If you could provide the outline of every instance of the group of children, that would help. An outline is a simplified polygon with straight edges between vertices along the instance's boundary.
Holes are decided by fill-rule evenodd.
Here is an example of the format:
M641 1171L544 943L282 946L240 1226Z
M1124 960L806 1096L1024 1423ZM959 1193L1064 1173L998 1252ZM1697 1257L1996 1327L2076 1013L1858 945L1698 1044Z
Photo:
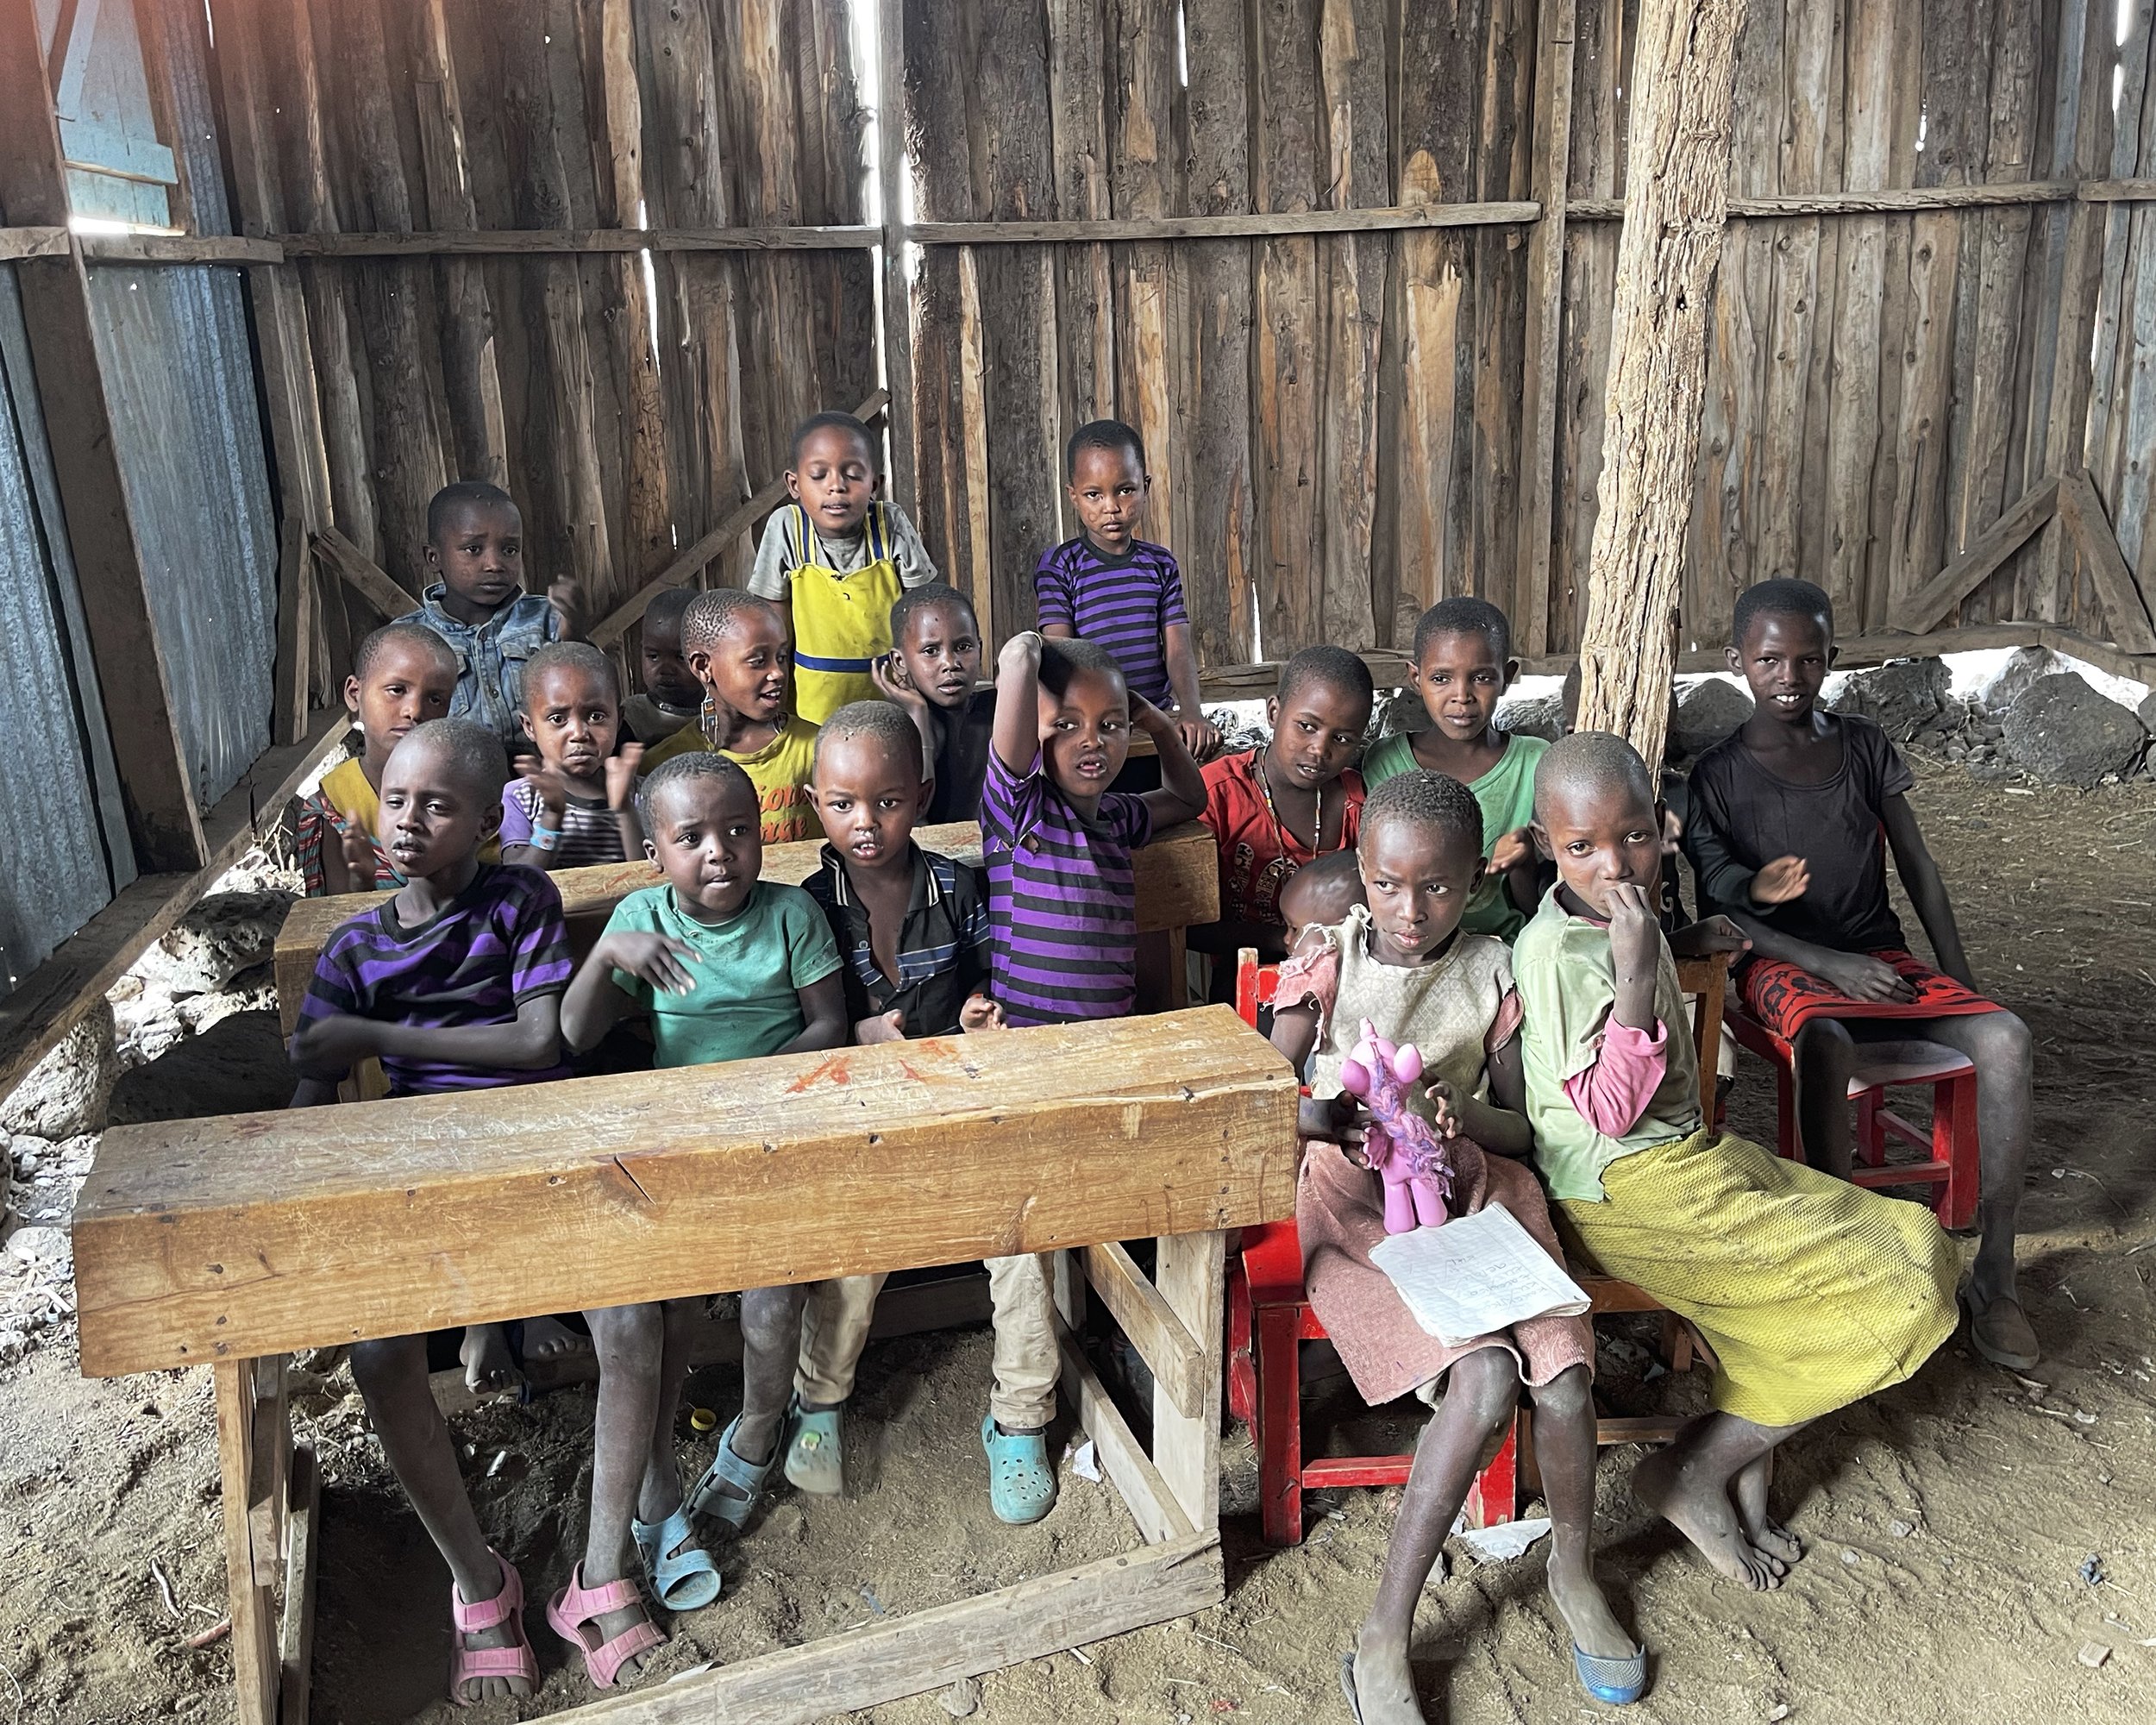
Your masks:
M1702 919L1677 926L1663 881L1674 844L1660 787L1626 743L1594 732L1547 744L1493 723L1516 668L1505 617L1479 599L1446 599L1420 621L1409 676L1431 723L1365 748L1374 691L1364 661L1339 647L1306 648L1284 666L1263 749L1213 759L1175 557L1138 536L1149 483L1137 434L1107 421L1075 434L1065 474L1081 534L1040 561L1040 628L1004 643L986 689L979 624L880 488L874 442L856 420L822 414L805 424L749 588L661 597L643 618L643 693L624 702L611 662L574 639L577 594L523 595L515 507L490 487L452 486L429 514L429 556L443 577L420 612L368 637L346 693L364 743L302 811L309 891L396 888L326 944L292 1045L303 1104L329 1101L357 1063L378 1059L393 1095L557 1078L624 1020L642 1020L659 1067L1119 1016L1134 1008L1134 852L1166 825L1202 819L1219 844L1222 921L1191 937L1225 974L1244 945L1282 963L1271 1038L1309 1080L1297 1209L1310 1300L1365 1397L1432 1402L1376 1596L1342 1673L1351 1706L1372 1725L1420 1721L1407 1654L1416 1600L1480 1460L1526 1384L1555 1530L1549 1580L1589 1692L1620 1703L1643 1692L1645 1659L1594 1580L1594 1342L1584 1319L1543 1317L1455 1348L1423 1333L1371 1257L1384 1220L1340 1066L1363 1020L1426 1057L1413 1103L1452 1145L1458 1210L1501 1202L1559 1261L1634 1283L1699 1327L1718 1361L1713 1410L1638 1468L1633 1489L1728 1577L1771 1588L1801 1552L1766 1509L1774 1447L1809 1421L1910 1375L1954 1327L1955 1254L1926 1209L1850 1185L1843 1091L1857 1046L1890 1020L1976 1054L1983 1084L1984 1240L1961 1295L1984 1357L2026 1366L2037 1347L2013 1293L2013 1226L2029 1127L2028 1033L1976 990L1905 793L1908 772L1877 727L1817 707L1833 636L1827 596L1802 582L1771 582L1743 596L1729 656L1758 702L1745 729L1698 763L1683 830ZM590 1516L581 1560L547 1615L601 1687L633 1675L661 1638L649 1604L693 1610L720 1592L711 1542L749 1521L774 1465L805 1492L843 1489L842 1423L881 1277L743 1292L743 1402L695 1484L683 1490L674 1436L686 1362L684 1310L659 1304L584 1314L600 1371ZM428 1389L423 1337L362 1346L354 1369L388 1458L454 1575L453 1699L530 1693L537 1680L516 1569L486 1544ZM1785 1161L1723 1132L1703 1112L1677 953L1743 951L1742 1000L1797 1047L1807 1163ZM981 1431L993 1512L1015 1525L1047 1515L1057 1489L1045 1441L1058 1376L1048 1270L1032 1257L992 1260L993 1387ZM622 900L590 956L573 964L550 869L642 853L661 881ZM1947 975L1911 958L1886 901L1882 833ZM762 849L822 832L821 864L804 889L761 880ZM981 870L916 844L922 820L978 820ZM1125 770L1137 730L1156 759Z

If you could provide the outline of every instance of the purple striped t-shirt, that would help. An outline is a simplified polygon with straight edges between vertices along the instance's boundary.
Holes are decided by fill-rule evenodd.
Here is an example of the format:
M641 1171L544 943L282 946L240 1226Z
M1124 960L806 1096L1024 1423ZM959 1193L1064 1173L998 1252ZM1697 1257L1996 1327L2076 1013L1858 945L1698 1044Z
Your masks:
M525 866L542 866L549 871L624 862L619 819L605 802L569 798L565 803L559 844L555 850L539 854L543 862ZM504 845L530 846L534 826L543 804L537 786L520 777L505 786L499 842Z
M324 947L299 1013L302 1024L333 1016L354 1016L430 1028L510 1023L529 998L565 990L573 969L560 894L545 873L521 866L482 863L473 881L440 913L422 925L407 928L397 919L394 897L339 925ZM385 1057L382 1062L392 1095L424 1094L541 1082L569 1076L566 1064L526 1072L480 1068L441 1060Z
M1111 792L1101 796L1095 819L1088 822L1056 786L1038 756L1023 777L1013 772L990 750L979 812L989 893L991 989L1011 1026L1020 1026L1126 1015L1134 1006L1136 940L1133 850L1151 837L1151 816L1141 797Z
M1174 555L1163 547L1138 539L1120 560L1103 555L1081 535L1044 553L1035 575L1037 620L1043 629L1056 624L1106 649L1121 668L1130 691L1165 710L1175 699L1166 667L1165 631L1169 625L1188 624L1180 572Z

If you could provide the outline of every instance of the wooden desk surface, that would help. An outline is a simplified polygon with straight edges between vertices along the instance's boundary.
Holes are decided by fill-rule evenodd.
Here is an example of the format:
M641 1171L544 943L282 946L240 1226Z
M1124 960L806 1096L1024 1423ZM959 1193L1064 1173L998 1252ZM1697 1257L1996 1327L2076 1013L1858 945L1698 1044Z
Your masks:
M1297 1151L1295 1076L1280 1055L1223 1006L1143 1017L369 1103L116 1127L103 1137L72 1223L84 1372L100 1376L262 1355L477 1321L1254 1224L1292 1213Z
M1137 920L1141 935L1212 922L1219 918L1217 848L1209 830L1193 821L1168 830L1136 854ZM389 895L370 893L299 900L292 906L274 944L274 974L284 1029L291 1031L322 946L338 925ZM615 906L630 892L656 884L662 879L655 865L642 860L555 872L552 876L563 898L573 945L580 957L589 950ZM810 877L819 865L822 839L766 847L761 878L795 885ZM971 822L920 827L914 835L922 846L977 864L981 855L979 827Z

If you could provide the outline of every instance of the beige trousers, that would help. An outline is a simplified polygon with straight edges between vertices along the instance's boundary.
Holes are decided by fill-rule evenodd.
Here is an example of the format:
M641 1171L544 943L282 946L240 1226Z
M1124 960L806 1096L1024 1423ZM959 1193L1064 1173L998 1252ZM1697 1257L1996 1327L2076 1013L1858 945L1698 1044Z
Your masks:
M1058 1368L1049 1261L1045 1257L1028 1255L987 1259L993 1315L993 1345L990 1412L1006 1429L1030 1429L1047 1426L1055 1413ZM803 1402L820 1406L836 1405L851 1396L859 1359L869 1334L875 1300L887 1277L880 1274L818 1282L810 1289L803 1315L795 1390Z

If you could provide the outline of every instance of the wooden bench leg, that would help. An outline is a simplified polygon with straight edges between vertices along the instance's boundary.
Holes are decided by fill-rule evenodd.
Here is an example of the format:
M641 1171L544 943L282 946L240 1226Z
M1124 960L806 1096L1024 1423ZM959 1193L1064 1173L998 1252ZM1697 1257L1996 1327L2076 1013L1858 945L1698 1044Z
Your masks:
M320 1471L315 1450L308 1445L292 1447L290 1477L290 1511L285 1580L285 1601L279 1636L281 1684L279 1725L306 1725L310 1697L310 1672L319 1521Z
M277 1571L259 1563L253 1510L260 1466L271 1458L258 1455L258 1443L265 1435L258 1422L255 1359L217 1361L214 1366L224 1539L228 1567L235 1690L235 1725L278 1725L281 1671L273 1591ZM281 1389L281 1361L275 1362ZM273 1432L267 1447L276 1448Z
M1156 1377L1153 1409L1153 1448L1156 1465L1196 1530L1204 1531L1219 1527L1220 1477L1222 1347L1224 1329L1225 1234L1212 1233L1159 1238L1157 1241L1154 1286L1204 1352L1200 1378L1203 1391L1194 1414L1186 1413Z

